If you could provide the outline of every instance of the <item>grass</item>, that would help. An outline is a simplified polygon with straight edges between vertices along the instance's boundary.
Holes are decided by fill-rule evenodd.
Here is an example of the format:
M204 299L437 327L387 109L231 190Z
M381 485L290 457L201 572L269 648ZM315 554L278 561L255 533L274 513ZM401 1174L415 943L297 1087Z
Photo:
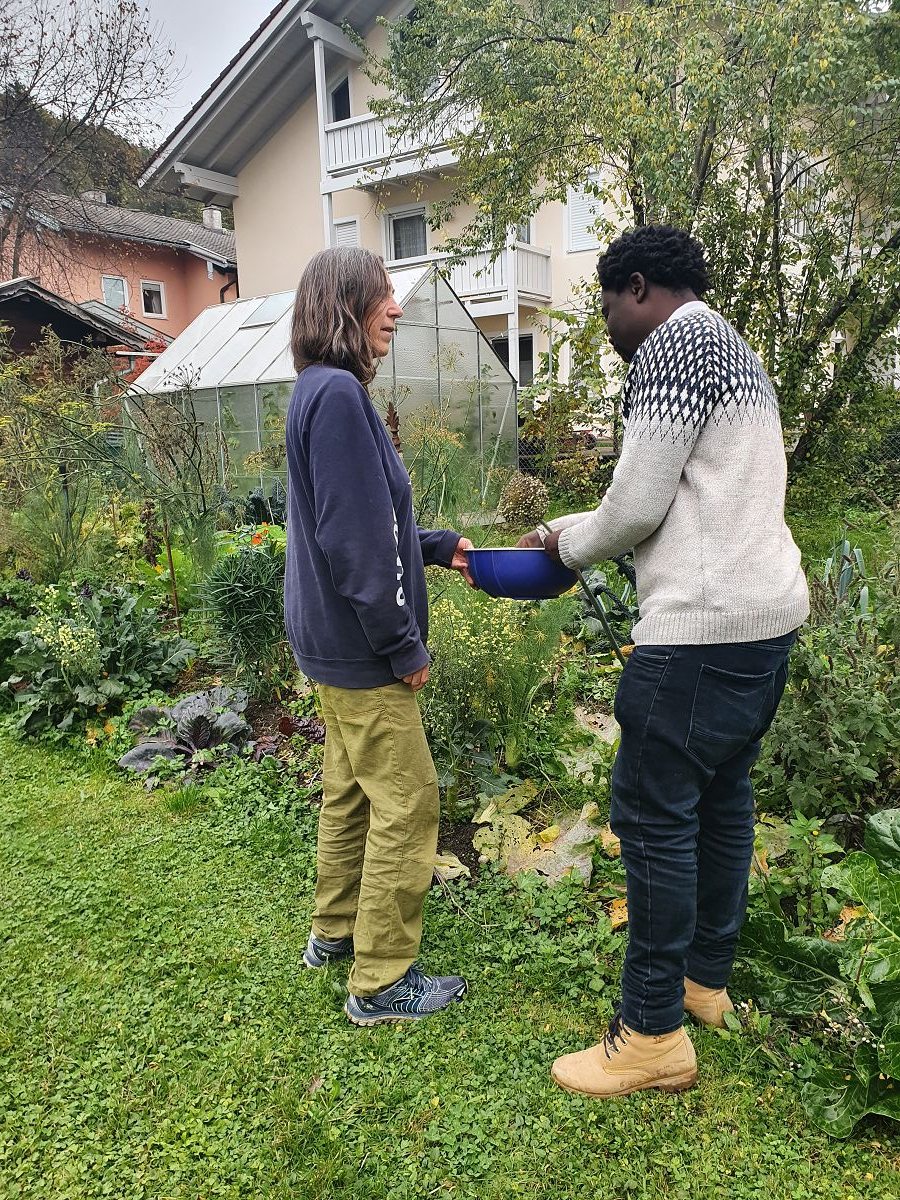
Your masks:
M111 1196L119 1200L212 1200L219 1197L386 1200L441 1196L481 1199L753 1198L757 1200L886 1200L899 1192L897 1128L882 1120L865 1123L854 1141L834 1142L810 1127L802 1113L793 1079L779 1072L753 1040L696 1033L703 1085L678 1097L650 1092L607 1104L581 1100L554 1089L546 1074L554 1055L593 1041L609 1001L582 984L585 960L613 984L619 947L583 922L562 891L542 902L491 882L429 900L423 958L430 970L461 968L474 983L465 1005L417 1026L363 1031L350 1027L341 1014L343 972L305 972L298 966L310 915L315 814L302 808L298 820L234 821L183 793L173 805L71 754L5 743L0 752L0 1196L62 1200Z

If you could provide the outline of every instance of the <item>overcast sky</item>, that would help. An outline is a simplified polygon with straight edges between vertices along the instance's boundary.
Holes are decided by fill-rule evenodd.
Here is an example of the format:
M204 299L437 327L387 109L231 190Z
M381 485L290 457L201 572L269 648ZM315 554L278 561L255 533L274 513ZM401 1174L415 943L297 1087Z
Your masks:
M276 0L143 0L153 19L162 25L166 38L176 47L176 60L182 68L182 81L159 119L167 135L275 6Z

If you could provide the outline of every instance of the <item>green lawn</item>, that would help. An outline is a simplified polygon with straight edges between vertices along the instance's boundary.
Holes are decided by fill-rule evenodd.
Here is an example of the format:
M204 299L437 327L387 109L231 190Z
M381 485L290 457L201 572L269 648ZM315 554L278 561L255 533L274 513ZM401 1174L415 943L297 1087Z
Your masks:
M342 974L307 973L298 965L309 919L314 819L240 822L213 811L173 814L154 796L72 756L6 742L0 753L0 1195L31 1200L269 1198L347 1197L365 1200L452 1196L483 1200L647 1197L872 1200L900 1195L899 1142L886 1121L864 1123L853 1142L833 1142L806 1123L793 1079L778 1071L753 1040L697 1034L703 1085L684 1095L644 1094L604 1105L573 1098L550 1085L547 1068L556 1054L594 1040L604 1004L580 984L593 927L550 902L544 920L524 919L523 896L491 882L429 902L424 960L431 970L461 968L474 984L464 1006L413 1027L364 1031L350 1027L340 1012ZM592 969L613 980L617 950L607 941L610 958Z

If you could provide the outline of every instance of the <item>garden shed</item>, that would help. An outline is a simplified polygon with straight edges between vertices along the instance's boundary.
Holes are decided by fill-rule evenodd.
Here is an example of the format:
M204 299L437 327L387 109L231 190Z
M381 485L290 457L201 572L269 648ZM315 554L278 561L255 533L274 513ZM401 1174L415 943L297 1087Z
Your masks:
M486 505L505 468L517 463L517 414L515 381L437 268L430 264L391 272L395 295L403 310L390 356L384 360L369 391L393 433L416 485L420 515L435 516L463 506ZM142 397L169 394L194 410L198 421L219 431L220 479L230 492L244 494L261 487L267 496L284 476L284 420L295 378L288 345L294 293L282 292L206 308L142 374L126 395L126 409L142 403Z

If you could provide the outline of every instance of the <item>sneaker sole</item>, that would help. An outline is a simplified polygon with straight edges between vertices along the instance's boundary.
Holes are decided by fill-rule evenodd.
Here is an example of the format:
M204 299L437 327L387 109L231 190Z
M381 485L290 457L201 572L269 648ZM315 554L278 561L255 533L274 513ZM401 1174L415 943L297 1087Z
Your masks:
M407 1014L394 1014L375 1017L360 1017L350 1012L346 1004L343 1010L349 1021L359 1027L370 1027L382 1024L389 1024L420 1020L444 1011L454 1003L460 1003L467 993L463 991L461 995L453 998L449 1004L431 1013Z
M571 1086L561 1081L551 1070L551 1078L560 1088L574 1095L581 1095L599 1099L615 1099L627 1096L641 1090L657 1089L669 1093L677 1093L691 1088L697 1084L698 1074L695 1070L679 1076L674 1076L669 1079L640 1083L626 1090L614 1092L595 1092Z

